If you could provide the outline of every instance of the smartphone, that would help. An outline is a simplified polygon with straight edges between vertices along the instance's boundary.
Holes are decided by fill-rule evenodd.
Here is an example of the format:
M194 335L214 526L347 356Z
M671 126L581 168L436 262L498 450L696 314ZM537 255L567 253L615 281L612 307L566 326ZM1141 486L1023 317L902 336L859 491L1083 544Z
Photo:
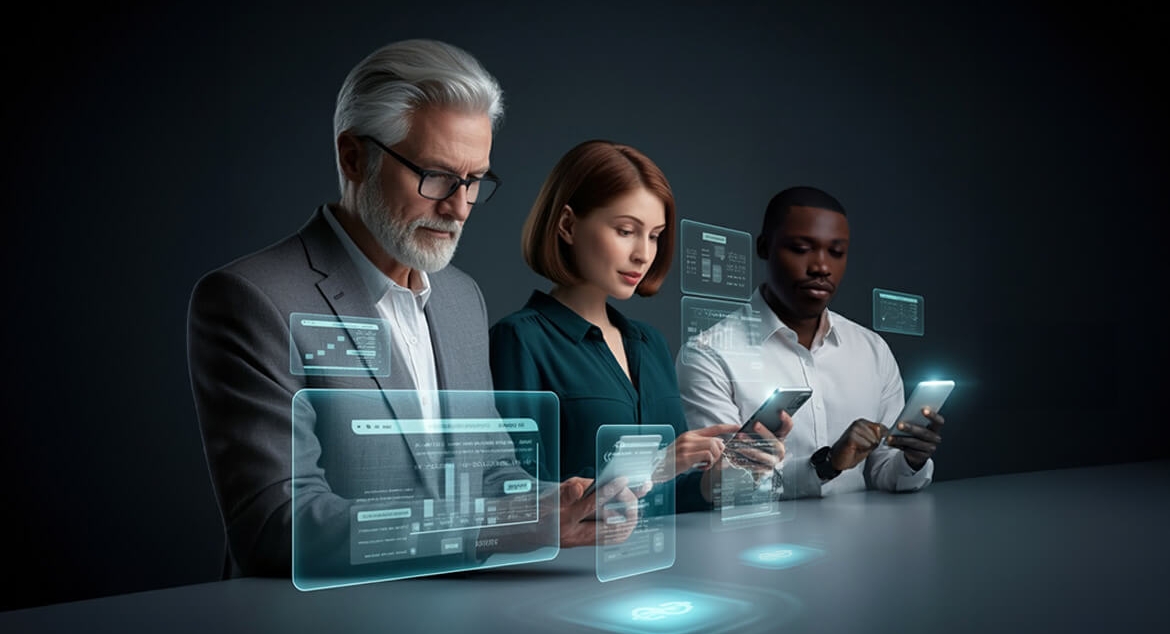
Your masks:
M624 475L628 480L627 488L636 489L652 481L652 475L661 458L659 449L662 439L662 435L649 434L645 435L623 435L606 454L608 458L598 475L588 486L583 495L589 495L598 487Z
M778 433L781 427L780 412L785 411L792 417L812 395L812 388L804 386L798 387L777 387L757 410L744 423L739 432L753 436L758 436L754 431L754 424L758 421L762 423L774 434Z
M950 380L938 380L936 381L923 381L917 384L895 422L895 426L891 431L891 435L902 436L909 436L909 432L897 430L896 424L902 421L921 426L928 426L931 421L921 414L924 407L929 407L932 412L936 412L940 410L954 387L954 382Z

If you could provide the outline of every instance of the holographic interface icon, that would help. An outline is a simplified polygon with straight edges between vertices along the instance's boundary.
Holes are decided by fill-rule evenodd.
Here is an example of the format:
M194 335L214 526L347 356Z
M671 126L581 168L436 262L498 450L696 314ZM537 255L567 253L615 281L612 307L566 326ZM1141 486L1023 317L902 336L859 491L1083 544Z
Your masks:
M668 573L660 576L652 588L638 588L627 583L606 587L596 593L541 597L531 600L531 610L516 611L516 618L530 624L534 615L546 617L552 626L544 628L550 631L565 631L556 627L556 621L572 623L571 631L602 631L620 634L705 634L713 632L787 631L786 625L800 614L802 604L793 596L776 590L771 584L738 585L707 581L702 592L694 590L695 578L672 578ZM769 551L796 545L770 544Z
M814 561L825 555L823 550L809 546L787 543L775 543L758 546L740 553L739 559L745 564L755 567L769 569L784 569L804 565Z
M777 550L760 552L757 556L760 561L769 562L778 561L792 557L794 553L791 549L781 549Z
M662 603L657 606L647 606L635 608L631 615L634 621L655 621L670 617L677 616L689 613L694 609L693 604L689 601L672 601Z

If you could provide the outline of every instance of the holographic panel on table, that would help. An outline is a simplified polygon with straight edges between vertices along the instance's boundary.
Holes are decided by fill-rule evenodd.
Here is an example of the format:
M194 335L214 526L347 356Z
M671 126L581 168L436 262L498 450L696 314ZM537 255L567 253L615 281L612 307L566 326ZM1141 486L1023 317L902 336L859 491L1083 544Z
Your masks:
M721 531L791 520L794 516L794 505L782 504L780 499L784 490L780 469L762 474L755 473L749 468L725 455L722 461L722 468L714 473L712 483L713 511L711 515L711 530Z
M676 559L674 457L672 444L675 439L674 428L668 425L602 425L597 432L597 488L598 502L596 564L598 579L604 582L671 567ZM624 478L631 492L642 492L649 486L649 492L629 503L616 500L605 502L609 486L616 478Z
M533 473L559 473L559 466L541 467L542 458L559 455L556 396L546 392L506 393L449 391L306 389L293 398L292 577L297 588L309 590L553 559L559 547L559 515L557 481L533 478ZM429 399L439 404L443 418L422 418L420 402Z

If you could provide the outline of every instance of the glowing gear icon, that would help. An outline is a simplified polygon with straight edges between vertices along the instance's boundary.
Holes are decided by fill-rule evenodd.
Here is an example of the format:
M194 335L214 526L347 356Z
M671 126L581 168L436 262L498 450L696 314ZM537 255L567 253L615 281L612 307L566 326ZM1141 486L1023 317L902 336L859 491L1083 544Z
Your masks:
M659 620L671 616L676 616L689 613L693 610L693 604L689 601L673 601L661 603L657 606L650 606L635 608L632 612L632 616L633 620L652 621Z

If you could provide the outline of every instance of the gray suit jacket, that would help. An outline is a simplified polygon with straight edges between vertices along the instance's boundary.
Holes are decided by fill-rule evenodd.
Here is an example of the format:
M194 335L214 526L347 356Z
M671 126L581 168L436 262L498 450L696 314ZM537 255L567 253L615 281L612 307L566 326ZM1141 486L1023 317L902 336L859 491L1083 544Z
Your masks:
M225 527L228 546L227 574L286 576L290 573L293 477L291 412L294 394L303 388L398 389L411 387L402 378L410 375L403 359L392 358L390 376L298 376L290 373L290 314L295 312L378 318L378 311L348 254L318 209L296 235L203 276L192 293L188 324L188 358L195 403L210 473ZM309 423L297 427L297 527L312 525L344 542L349 504L343 491L334 491L334 485L361 477L361 467L351 459L357 453L397 467L400 478L419 478L409 447L399 437L380 439L371 452L370 438L359 448L352 434L330 433ZM434 349L439 388L449 390L491 390L486 307L476 282L453 266L430 275L432 291L425 309ZM434 482L415 482L433 489Z

